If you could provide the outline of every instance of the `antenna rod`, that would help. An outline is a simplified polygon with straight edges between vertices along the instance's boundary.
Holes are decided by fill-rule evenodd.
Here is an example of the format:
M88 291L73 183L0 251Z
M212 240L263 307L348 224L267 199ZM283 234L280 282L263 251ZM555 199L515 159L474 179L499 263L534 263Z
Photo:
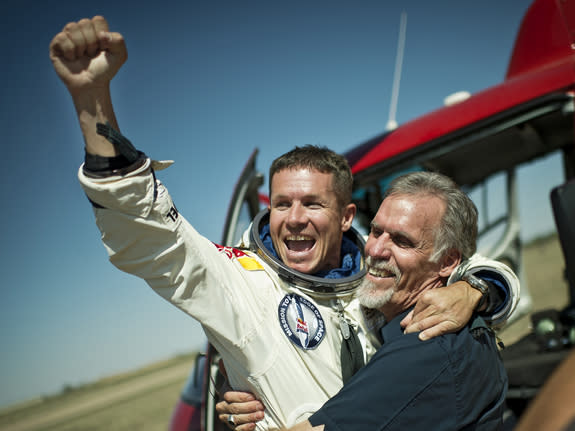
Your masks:
M396 115L401 74L402 70L403 56L404 51L406 30L407 18L407 13L403 11L400 17L400 24L398 44L392 91L392 95L390 104L389 119L386 128L388 131L397 128Z

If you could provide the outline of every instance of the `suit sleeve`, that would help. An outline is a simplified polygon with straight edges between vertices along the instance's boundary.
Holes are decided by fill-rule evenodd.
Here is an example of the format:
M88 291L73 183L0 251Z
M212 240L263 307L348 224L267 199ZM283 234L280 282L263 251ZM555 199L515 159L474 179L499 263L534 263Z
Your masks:
M501 298L502 302L494 307L489 315L482 315L487 324L496 329L502 327L507 321L516 308L520 297L520 283L515 273L506 265L500 262L489 259L479 254L475 254L470 258L460 264L448 280L448 284L458 281L467 273L473 274L489 282L495 288L499 290L498 295L493 296Z

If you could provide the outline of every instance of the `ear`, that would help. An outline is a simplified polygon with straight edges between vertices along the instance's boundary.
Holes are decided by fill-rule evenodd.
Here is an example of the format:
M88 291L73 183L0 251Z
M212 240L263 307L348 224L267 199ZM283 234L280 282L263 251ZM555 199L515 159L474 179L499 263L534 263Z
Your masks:
M454 249L450 249L444 256L441 260L440 265L439 275L442 277L449 277L455 269L461 262L462 258L461 257L461 253Z
M341 228L342 232L346 232L347 231L351 228L353 220L355 216L357 209L356 205L352 203L350 203L344 208L342 216Z

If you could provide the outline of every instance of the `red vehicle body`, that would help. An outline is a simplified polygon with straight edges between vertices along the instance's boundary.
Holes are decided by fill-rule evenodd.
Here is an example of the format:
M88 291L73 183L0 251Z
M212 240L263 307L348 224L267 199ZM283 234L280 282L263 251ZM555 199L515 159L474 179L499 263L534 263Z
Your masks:
M438 109L373 138L346 153L354 175L354 201L358 207L357 224L366 228L378 209L386 183L394 176L414 169L438 171L451 177L467 191L480 186L496 174L505 177L507 212L494 221L486 220L480 230L480 236L501 230L487 256L507 262L519 274L523 272L520 236L521 224L517 208L516 171L521 165L553 153L560 153L563 161L565 184L550 191L560 239L567 262L566 273L570 291L570 304L566 309L541 317L555 319L555 333L530 335L504 350L503 355L510 381L508 403L513 414L518 417L559 362L567 355L575 341L575 313L573 309L575 298L575 232L571 225L575 219L575 147L574 124L575 70L575 2L559 0L535 0L527 11L518 34L504 81L455 104ZM174 414L170 430L210 430L225 429L213 415L214 395L219 386L218 355L209 345L205 360L200 361L202 379L195 379L203 396L190 405L183 396ZM241 225L235 219L240 212L253 217L261 207L257 190L263 183L262 176L255 172L255 153L235 188L235 202L230 208L223 244L234 244L238 234L248 224ZM528 312L531 300L528 290L522 291L522 298L515 317ZM548 344L551 335L555 336L557 343ZM239 211L243 204L248 211Z

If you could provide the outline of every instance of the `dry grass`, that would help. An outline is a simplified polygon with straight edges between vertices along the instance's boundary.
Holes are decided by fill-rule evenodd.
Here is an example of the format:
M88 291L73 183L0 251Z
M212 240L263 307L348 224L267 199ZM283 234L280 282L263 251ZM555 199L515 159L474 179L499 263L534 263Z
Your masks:
M57 430L67 431L76 430L105 430L109 431L138 430L148 431L159 430L166 430L173 410L188 374L194 363L195 353L176 357L170 360L156 363L136 371L109 377L88 385L76 388L69 388L60 394L29 403L21 408L13 408L0 413L0 428L4 431Z
M565 262L557 235L553 234L532 241L525 247L523 256L527 285L532 297L532 310L530 314L519 319L508 327L501 331L499 335L506 345L511 344L531 330L530 322L531 314L546 309L553 308L561 310L568 304L568 288L564 276Z
M167 429L173 409L178 399L184 380L180 380L152 390L148 392L140 393L136 396L113 405L66 421L66 423L58 423L43 430L71 431L76 430L95 430L130 431L134 430L163 431Z

